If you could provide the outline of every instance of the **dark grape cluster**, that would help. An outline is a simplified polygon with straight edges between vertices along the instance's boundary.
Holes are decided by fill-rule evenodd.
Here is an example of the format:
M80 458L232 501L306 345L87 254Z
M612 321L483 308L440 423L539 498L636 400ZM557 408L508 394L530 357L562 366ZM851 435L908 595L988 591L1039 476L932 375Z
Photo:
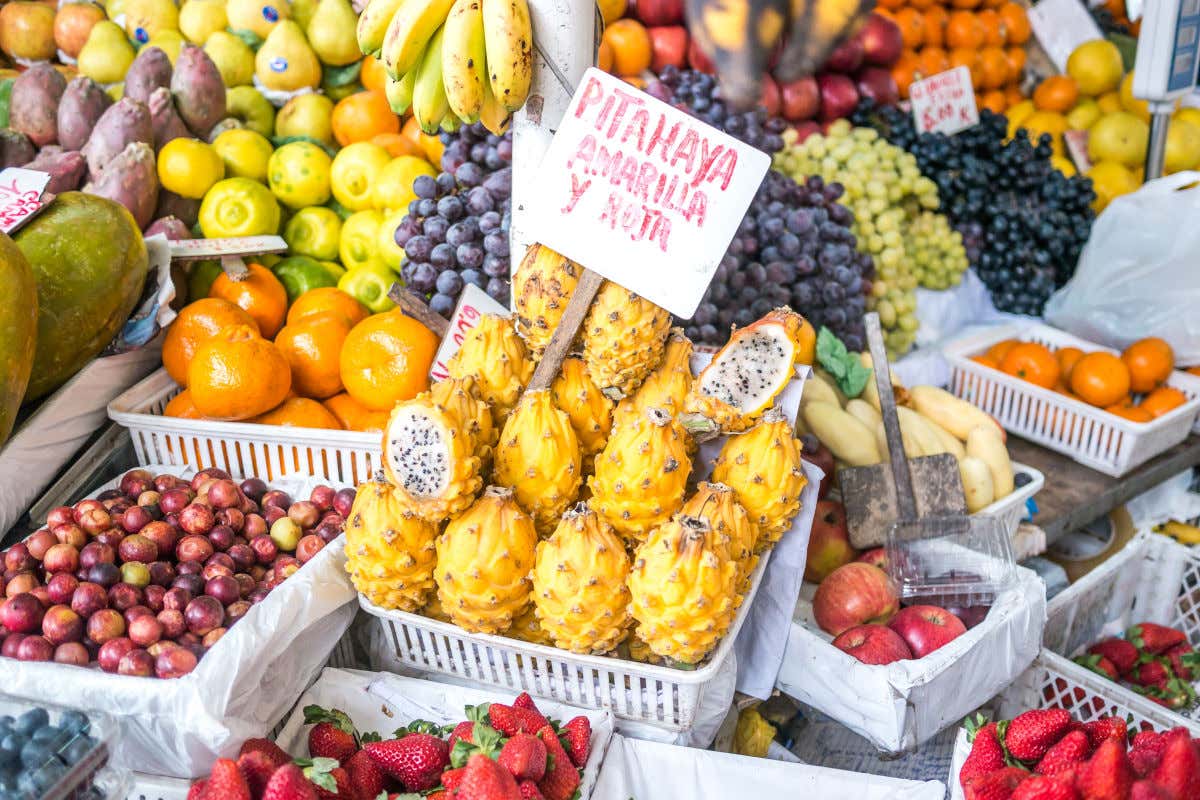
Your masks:
M408 212L396 229L395 240L407 255L400 271L408 289L428 301L431 310L449 318L465 284L472 283L506 306L509 301L509 229L511 217L512 134L494 135L478 123L440 135L445 147L438 177L417 176L412 187L417 198L409 204Z
M699 71L667 65L656 80L651 81L647 88L648 93L727 133L740 141L771 154L781 150L784 144L782 134L788 123L780 117L768 117L766 110L761 106L747 112L734 112L729 110L720 98L720 91L716 77Z
M851 117L855 125L873 127L894 144L914 154L922 173L937 183L942 210L962 235L967 255L1000 310L1039 316L1049 296L1073 275L1081 251L1088 238L1094 217L1091 204L1095 197L1090 179L1078 176L1067 177L1050 164L1050 138L1045 134L1035 145L1022 128L1007 143L1007 118L981 109L979 124L952 136L916 133L911 116L895 108L880 108L864 100Z
M693 342L718 345L727 341L730 325L745 326L778 306L788 305L805 316L816 327L828 326L853 352L866 345L862 320L874 267L871 255L857 252L855 236L851 233L852 213L837 201L843 190L838 183L826 183L818 176L811 176L801 185L777 170L769 170L717 270L705 296L692 320L680 321Z

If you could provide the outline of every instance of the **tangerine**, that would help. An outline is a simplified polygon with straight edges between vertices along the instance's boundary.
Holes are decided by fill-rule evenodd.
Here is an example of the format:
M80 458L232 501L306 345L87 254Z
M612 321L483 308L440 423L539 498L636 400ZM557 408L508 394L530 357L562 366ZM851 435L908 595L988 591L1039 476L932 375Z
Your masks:
M186 388L170 399L163 410L163 416L190 419L199 419L203 418L195 406L190 393Z
M613 71L620 76L636 76L650 68L652 57L652 47L650 37L645 27L637 20L627 18L620 19L605 27L601 42L608 42L613 52Z
M401 129L400 121L391 108L384 93L370 91L363 91L345 97L335 105L330 119L333 134L339 145L343 147L356 142L368 141L381 133L399 133Z
M905 50L891 70L891 74L897 85L901 98L908 98L910 85L916 79L920 64L919 58L914 52Z
M257 332L258 324L246 311L233 303L218 297L210 297L197 300L184 307L167 329L162 346L162 361L167 372L176 383L186 387L188 365L199 345L226 327L237 324L251 325Z
M385 94L389 79L381 59L367 55L361 60L360 75L360 81L365 90Z
M1065 384L1069 386L1071 372L1084 353L1080 348L1069 346L1058 349L1055 354L1060 367L1061 381Z
M280 404L291 389L291 375L286 358L274 344L264 339L250 325L234 325L223 329L198 348L188 368L188 388L197 411L205 417L229 420L244 420L261 414Z
M369 141L383 148L394 158L407 155L425 159L425 152L419 145L401 133L389 132L376 135Z
M996 89L985 93L980 98L980 107L988 109L997 114L1003 113L1007 107L1007 100L1005 94L1002 90Z
M1150 412L1141 407L1132 405L1126 402L1119 402L1103 409L1110 413L1127 420L1140 423L1144 423L1152 421L1154 417Z
M375 432L382 433L389 417L389 412L372 410L357 401L347 393L343 392L323 401L323 405L333 414L344 429L361 432Z
M914 50L922 45L924 38L924 18L920 11L910 7L899 9L895 14L895 20L900 29L903 44L905 48Z
M982 88L991 90L998 89L1008 81L1009 67L1005 51L999 47L984 47L979 53L979 68ZM1003 102L1003 96L1001 92L1001 99Z
M945 33L946 44L951 48L962 48L976 50L983 45L986 32L983 24L975 13L960 10L950 13L947 22Z
M946 71L949 67L949 57L945 50L936 46L922 48L918 55L920 75L927 77Z
M1064 113L1074 107L1079 97L1078 85L1072 77L1065 75L1055 75L1045 78L1035 89L1033 95L1034 106L1040 110Z
M1148 393L1139 405L1156 419L1187 402L1188 398L1186 394L1177 388L1169 386L1161 386Z
M1022 74L1026 61L1027 57L1025 48L1021 46L1012 46L1005 50L1006 59L1008 66L1008 77L1006 82L1013 83L1018 81ZM1017 89L1018 95L1020 98L1019 89ZM1019 98L1016 102L1020 102Z
M993 9L983 9L976 13L984 28L984 45L991 47L1002 47L1006 41L1006 30L998 12Z
M305 315L281 329L274 342L286 358L291 370L293 388L300 397L323 399L332 396L343 390L340 374L341 348L352 326L344 315L332 311Z
M925 47L942 47L945 42L945 30L948 22L949 14L942 5L934 5L923 12L923 40Z
M1010 350L1022 342L1018 340L1014 339L1006 339L992 345L988 349L985 354L999 365Z
M1025 8L1018 3L1010 1L1000 5L997 10L1004 27L1007 44L1019 46L1025 44L1031 36L1031 28Z
M321 403L309 398L297 397L287 399L274 408L247 421L259 424L322 429L342 429L342 425L334 414Z
M294 301L288 311L286 321L289 326L305 316L332 311L342 314L352 327L370 315L369 311L354 297L334 287L319 287L303 293Z
M1060 370L1057 360L1045 346L1035 342L1023 342L1010 349L1001 361L1001 371L1047 389L1052 389L1059 380Z
M1093 352L1080 357L1071 372L1070 386L1072 390L1083 401L1095 406L1105 408L1117 403L1129 393L1130 385L1129 370L1121 359L1107 352Z
M342 383L353 398L371 410L388 411L399 401L410 399L429 387L428 372L438 345L437 337L427 328L398 309L368 317L353 327L343 344L340 367Z
M246 265L249 274L243 279L234 279L222 270L210 288L209 297L224 299L241 308L253 318L261 335L271 339L283 325L287 309L287 296L285 288L269 269L259 264L251 263Z
M949 57L951 69L961 66L967 67L970 73L972 85L977 85L980 83L979 58L979 53L976 49L970 48L956 48L950 51Z
M1121 359L1129 369L1131 382L1131 391L1140 394L1148 393L1166 381L1174 368L1174 355L1171 346L1159 337L1148 337L1134 342L1122 352Z

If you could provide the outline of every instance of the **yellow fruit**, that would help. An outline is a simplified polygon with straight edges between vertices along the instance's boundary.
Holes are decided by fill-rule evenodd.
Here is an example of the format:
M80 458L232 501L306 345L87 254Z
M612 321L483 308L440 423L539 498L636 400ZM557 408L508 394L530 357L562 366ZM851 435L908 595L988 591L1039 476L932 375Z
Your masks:
M200 45L205 45L212 33L220 31L224 32L229 23L225 11L225 3L220 0L187 0L179 10L178 19L179 30L191 42Z
M584 321L580 334L583 344L583 352L589 373L603 392L617 399L632 393L661 360L667 335L670 329L671 317L664 309L612 282L606 281L598 292Z
M472 377L476 380L481 396L489 406L497 426L503 426L505 420L531 376L534 366L522 341L508 318L492 314L483 314L476 326L466 336L459 350L450 360L447 366L450 376L456 378Z
M1164 166L1164 174L1169 174L1180 171L1194 169L1200 161L1200 126L1182 119L1173 119L1169 125L1166 143Z
M1077 170L1074 164L1069 158L1062 156L1051 156L1050 161L1051 165L1065 176L1069 177L1077 174Z
M1089 98L1081 100L1066 116L1068 130L1086 130L1099 119L1102 113L1095 100Z
M554 380L551 390L555 404L568 415L579 441L583 462L583 474L590 474L595 454L602 450L610 433L613 417L614 403L602 393L589 376L583 360L577 357L567 357L562 363L559 376Z
M471 376L462 379L450 378L435 383L428 392L429 399L447 411L454 419L458 427L470 437L472 452L485 466L490 465L494 448L500 431L495 427L489 408L482 398L475 380Z
M129 38L139 46L146 44L158 33L165 30L179 31L179 11L173 0L128 0L125 4L125 31Z
M274 152L268 163L268 184L273 194L285 205L293 209L322 205L329 200L331 177L331 159L323 148L310 142L299 141L286 144Z
M226 175L230 177L246 177L263 183L267 183L268 166L273 150L271 143L266 137L252 130L241 128L222 131L213 142L212 147L224 163Z
M397 500L404 510L432 522L440 522L466 509L473 501L481 485L479 459L471 453L471 438L458 427L457 420L444 408L431 401L426 394L396 404L384 430L382 459L385 475L395 488Z
M1144 162L1148 143L1149 129L1147 123L1135 115L1125 112L1118 112L1100 117L1088 131L1088 156L1093 163L1103 161L1115 161L1129 167L1136 167Z
M378 250L378 238L380 226L383 222L383 212L371 209L354 213L342 223L339 245L340 261L347 270L353 270L358 267L387 268Z
M413 612L425 605L434 587L437 529L433 524L405 512L397 501L392 487L381 475L359 486L345 528L346 568L356 589L370 601L381 608Z
M254 53L242 39L222 29L212 32L203 43L203 49L217 67L226 86L230 88L252 84L254 69ZM184 10L193 5L222 5L211 0L190 0Z
M1200 108L1190 107L1184 107L1180 108L1174 112L1172 119L1175 120L1177 119L1186 121L1196 125L1200 126Z
M673 415L681 414L693 384L690 362L693 346L679 328L674 328L669 335L663 357L659 365L645 380L633 395L622 400L616 410L616 416L622 420L628 415L641 417L652 408L659 408Z
M219 181L225 177L225 168L223 160L213 146L196 139L175 138L164 145L157 155L157 171L161 187L187 198L200 199Z
M1147 101L1135 98L1132 92L1134 76L1132 69L1120 83L1119 93L1122 107L1125 111L1147 122L1151 119Z
M376 250L381 261L395 272L399 272L406 256L404 249L396 243L395 235L396 229L408 214L407 208L399 208L394 210L384 211L384 216L378 228Z
M1081 44L1070 54L1066 66L1066 73L1074 78L1081 94L1086 96L1095 97L1116 88L1121 81L1123 65L1119 49L1111 42L1105 39L1096 39Z
M330 145L336 144L332 132L331 117L334 105L332 100L324 95L310 93L296 96L289 100L277 114L275 122L275 134L279 137L308 136Z
M282 236L288 244L290 255L304 255L320 260L332 260L338 258L342 220L332 209L320 206L301 208L287 221Z
M1036 111L1027 118L1021 126L1028 131L1031 142L1036 144L1042 134L1049 134L1051 138L1051 145L1053 153L1060 156L1064 152L1061 134L1067 129L1066 119L1061 113L1045 111Z
M544 245L535 243L528 248L512 279L512 288L517 330L536 357L540 357L558 324L582 273L581 266Z
M1122 111L1123 109L1119 91L1113 91L1107 92L1097 98L1097 104L1103 114L1107 114Z
M495 482L512 489L519 504L533 519L540 533L548 534L553 531L564 511L575 501L581 482L581 458L579 440L566 413L555 407L550 390L526 392L508 417L500 434L495 453Z
M249 178L235 177L224 179L213 186L204 197L199 212L199 223L205 238L219 238L274 234L279 230L280 208L274 196L266 186Z
M162 29L153 34L144 46L149 47L157 47L166 54L170 63L174 66L185 40L179 31L172 29Z
M759 528L744 507L739 503L733 490L724 484L703 482L697 485L696 492L683 504L680 514L702 518L708 522L711 530L710 545L715 552L739 564L739 593L744 594L749 586L750 575L758 561Z
M372 206L382 210L406 210L410 202L417 198L412 188L414 179L421 174L436 178L437 172L429 162L415 156L403 155L391 160L376 175L370 189Z
M1010 129L1014 129L1022 124L1036 110L1032 100L1026 99L1018 103L1007 109L1005 113L1007 117Z
M368 142L356 142L340 150L333 161L331 176L332 193L335 198L341 205L353 211L362 211L373 207L372 186L392 159L384 147Z
M1135 191L1139 187L1139 182L1132 171L1120 163L1113 161L1101 161L1093 165L1086 174L1092 181L1096 198L1093 204L1093 209L1099 214L1115 197Z
M535 608L531 605L527 610L513 620L512 626L503 634L507 637L533 644L554 647L554 640L542 629L535 612Z

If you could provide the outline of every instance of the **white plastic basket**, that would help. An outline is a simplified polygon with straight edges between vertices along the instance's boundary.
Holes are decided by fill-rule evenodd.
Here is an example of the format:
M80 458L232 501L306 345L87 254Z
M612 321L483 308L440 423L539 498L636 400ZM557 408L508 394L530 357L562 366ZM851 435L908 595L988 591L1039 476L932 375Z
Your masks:
M1175 370L1166 383L1184 392L1190 400L1150 423L1136 423L970 360L1004 339L1038 342L1053 350L1072 345L1086 351L1119 352L1094 344L1038 322L1022 325L998 327L953 341L943 348L951 367L950 391L992 415L1007 430L1068 456L1093 469L1117 477L1184 440L1196 421L1200 406L1200 378Z
M1011 463L1014 474L1028 474L1032 480L1022 486L1016 487L1011 493L976 512L978 516L998 517L1011 538L1028 512L1028 501L1044 487L1045 477L1040 471L1030 466L1016 462Z
M703 688L715 679L724 661L729 657L758 589L771 554L761 555L748 592L730 628L705 665L690 671L603 656L578 655L550 646L538 645L500 636L469 633L451 623L440 622L417 614L382 609L360 595L358 600L365 611L376 618L398 662L422 672L447 674L459 678L586 708L607 708L617 717L673 731L687 731L692 727Z
M168 401L182 390L162 368L114 399L108 406L109 417L129 430L138 459L142 462L192 466L197 469L217 467L233 474L253 474L270 481L285 475L302 474L355 486L368 479L381 465L381 438L379 434L165 417L162 412Z

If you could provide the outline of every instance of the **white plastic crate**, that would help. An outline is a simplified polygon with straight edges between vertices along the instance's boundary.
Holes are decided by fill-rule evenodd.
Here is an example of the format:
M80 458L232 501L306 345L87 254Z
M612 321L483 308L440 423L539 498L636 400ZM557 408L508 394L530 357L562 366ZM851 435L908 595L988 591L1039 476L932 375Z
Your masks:
M108 417L128 429L139 461L202 468L217 467L233 474L253 474L270 481L285 475L302 474L355 486L370 478L381 465L381 435L371 433L262 425L250 423L175 418L162 416L163 407L182 389L161 368L114 399L108 406Z
M1136 423L970 360L1004 339L1038 342L1053 350L1072 345L1086 351L1119 352L1094 344L1038 322L1023 325L1003 326L959 339L943 347L951 368L950 391L995 417L1006 430L1072 457L1084 465L1117 477L1184 440L1196 421L1200 406L1200 378L1176 370L1166 383L1184 392L1190 400L1150 423Z
M447 674L459 679L476 682L586 708L607 708L617 717L673 731L687 731L692 727L703 688L716 678L724 661L729 657L761 583L771 553L761 555L748 592L727 633L705 664L694 670L683 670L609 657L574 654L551 646L539 645L494 635L468 633L457 626L411 613L381 609L359 594L361 607L377 619L384 636L399 663L422 672Z
M1033 497L1044 487L1045 477L1040 471L1030 466L1016 462L1011 463L1014 474L1028 474L1031 478L1030 483L1017 487L1008 495L979 510L976 514L980 516L996 517L1000 519L1010 538L1014 535L1021 521L1026 517L1028 500Z

